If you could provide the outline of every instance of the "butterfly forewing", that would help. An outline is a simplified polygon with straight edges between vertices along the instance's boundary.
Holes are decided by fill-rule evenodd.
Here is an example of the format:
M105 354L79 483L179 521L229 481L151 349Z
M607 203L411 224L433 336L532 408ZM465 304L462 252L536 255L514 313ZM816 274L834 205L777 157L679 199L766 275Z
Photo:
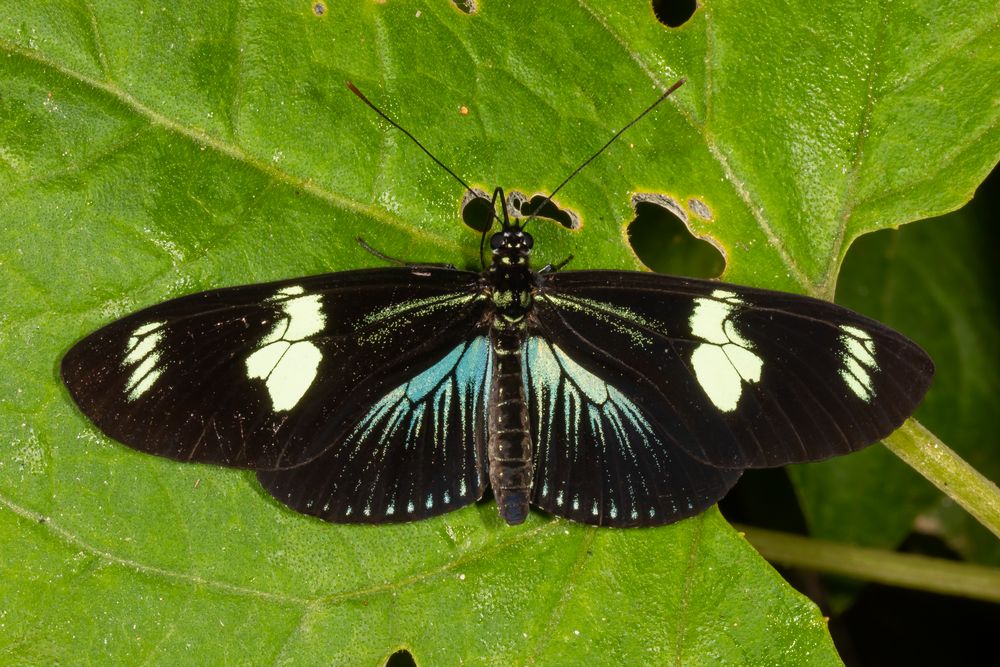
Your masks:
M425 267L354 271L204 292L159 304L110 324L74 345L61 363L64 381L85 414L107 435L137 449L173 458L265 470L288 468L308 463L348 436L355 424L381 397L436 364L446 354L474 337L486 307L476 273Z
M699 461L723 468L738 469L817 460L859 449L889 434L916 408L930 384L934 364L917 345L893 330L844 308L808 297L711 282L644 273L605 271L578 271L547 275L535 306L535 330L586 369L628 396L653 424L671 435L674 443Z

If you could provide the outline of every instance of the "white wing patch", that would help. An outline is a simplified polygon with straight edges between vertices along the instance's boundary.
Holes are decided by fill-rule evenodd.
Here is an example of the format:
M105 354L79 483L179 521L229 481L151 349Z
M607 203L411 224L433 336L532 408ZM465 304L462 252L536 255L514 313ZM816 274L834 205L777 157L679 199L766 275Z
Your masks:
M323 330L326 322L320 297L316 294L305 295L302 286L284 287L268 300L281 303L284 314L275 323L271 332L262 339L257 349L246 360L248 378L264 380L275 411L287 411L295 407L315 379L322 354L319 348L307 339Z
M844 324L841 328L842 334L839 339L843 347L842 360L844 365L839 372L841 376L853 393L866 402L871 402L875 392L872 373L878 371L878 365L874 355L875 349L874 341L869 333L859 328Z
M710 400L722 411L730 412L736 409L743 390L743 384L760 380L763 361L753 350L752 345L736 329L731 318L732 313L742 302L734 293L716 289L709 298L695 299L695 307L690 319L690 326L692 334L704 340L692 353L691 360L696 378Z
M126 349L123 365L127 367L132 366L132 371L125 388L128 393L128 401L134 401L150 389L162 373L161 356L158 347L161 341L163 334L162 328L166 322L151 322L137 328L130 337Z

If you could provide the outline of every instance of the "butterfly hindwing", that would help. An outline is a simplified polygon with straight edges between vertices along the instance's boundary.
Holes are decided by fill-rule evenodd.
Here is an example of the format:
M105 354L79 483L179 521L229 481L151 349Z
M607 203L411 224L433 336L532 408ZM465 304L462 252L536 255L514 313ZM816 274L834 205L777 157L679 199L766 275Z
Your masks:
M373 523L408 521L437 515L474 502L483 495L488 481L486 451L489 385L492 375L492 355L487 330L480 330L474 337L455 346L431 367L393 388L371 406L343 439L310 463L287 470L257 472L262 485L278 499L300 512L316 515L329 521Z
M556 344L538 335L528 337L521 357L535 451L532 504L551 513L584 523L615 526L659 525L700 513L723 497L740 476L742 470L723 469L694 460L674 439L674 434L662 427L603 375L584 368Z
M172 458L264 470L298 467L324 455L329 448L344 440L367 411L389 392L417 376L476 335L486 307L476 274L444 268L410 267L354 271L204 292L158 304L113 323L75 344L61 364L64 381L85 414L107 435L136 449Z
M880 323L830 303L807 297L706 281L676 278L657 274L610 271L579 271L548 274L535 304L534 329L582 367L617 388L680 447L697 460L721 468L740 469L816 460L853 451L887 436L916 408L930 384L934 364L916 344Z

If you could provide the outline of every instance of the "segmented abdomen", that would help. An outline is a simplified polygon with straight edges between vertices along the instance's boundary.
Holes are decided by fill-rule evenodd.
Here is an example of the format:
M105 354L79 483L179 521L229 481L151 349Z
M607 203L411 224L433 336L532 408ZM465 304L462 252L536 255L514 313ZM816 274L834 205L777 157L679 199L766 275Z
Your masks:
M525 328L498 320L491 331L491 345L497 362L491 386L488 451L490 481L502 517L510 525L522 523L528 514L533 473L532 464L532 447L523 379L521 355Z

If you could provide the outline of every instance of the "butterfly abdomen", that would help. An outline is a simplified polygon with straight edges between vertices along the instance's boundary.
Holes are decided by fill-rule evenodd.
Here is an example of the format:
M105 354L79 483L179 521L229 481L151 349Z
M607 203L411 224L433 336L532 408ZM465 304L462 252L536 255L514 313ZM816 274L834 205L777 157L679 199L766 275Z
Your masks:
M521 353L525 334L523 326L507 324L500 317L491 331L491 343L496 361L496 369L491 386L488 447L489 477L501 516L510 525L521 524L528 514L533 473L532 466L532 447L522 373Z

